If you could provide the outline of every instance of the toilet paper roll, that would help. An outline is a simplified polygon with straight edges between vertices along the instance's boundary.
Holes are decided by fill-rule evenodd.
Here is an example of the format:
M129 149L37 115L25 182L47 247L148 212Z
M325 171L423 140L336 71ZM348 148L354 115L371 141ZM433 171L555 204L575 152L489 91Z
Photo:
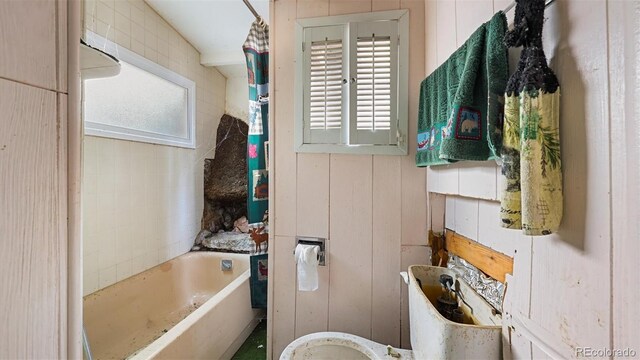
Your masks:
M297 265L298 291L314 291L318 289L318 269L319 259L318 261L319 246L313 245L297 244L295 251L295 257Z

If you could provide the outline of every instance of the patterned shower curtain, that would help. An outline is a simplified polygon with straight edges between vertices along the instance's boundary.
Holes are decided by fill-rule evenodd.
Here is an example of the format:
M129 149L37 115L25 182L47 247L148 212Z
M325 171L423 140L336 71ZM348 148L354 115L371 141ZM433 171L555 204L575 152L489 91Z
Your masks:
M258 19L252 25L248 36L243 46L247 65L249 93L249 127L247 156L248 174L248 195L247 210L249 223L261 222L267 217L268 202L268 98L269 39L268 26Z

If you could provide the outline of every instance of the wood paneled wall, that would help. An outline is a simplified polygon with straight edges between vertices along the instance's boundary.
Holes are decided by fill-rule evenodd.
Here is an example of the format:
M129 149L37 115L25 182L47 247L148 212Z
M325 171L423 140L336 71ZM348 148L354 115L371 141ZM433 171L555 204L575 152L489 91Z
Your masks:
M547 56L560 81L562 93L561 114L561 129L565 192L563 225L557 234L544 237L530 237L498 227L500 178L498 166L487 162L436 167L428 170L428 188L431 193L447 194L446 201L439 197L429 205L433 212L441 211L445 203L445 226L515 258L514 273L509 283L505 305L507 325L513 325L511 329L505 327L505 358L576 358L578 348L609 349L634 348L640 355L640 337L636 323L640 316L636 305L640 300L640 280L635 276L638 248L639 153L638 146L638 124L640 109L634 99L638 99L640 84L640 43L637 29L640 23L640 1L602 1L558 0L546 10L544 41ZM427 46L427 73L431 72L451 54L481 22L487 21L494 12L505 8L511 0L439 0L426 2ZM518 54L512 50L510 60L515 65ZM451 31L441 31L449 23ZM512 23L512 10L508 15Z
M0 115L0 230L0 325L0 358L15 359L67 358L67 264L67 36L67 1L0 1Z
M398 273L409 265L428 262L427 242L426 172L414 166L419 84L424 77L425 45L424 0L279 0L272 3L271 22L272 95L271 110L273 155L271 207L272 211L271 284L269 355L277 359L285 346L295 338L317 331L345 331L395 346L408 346L408 315L405 290ZM297 154L293 151L294 106L292 102L294 86L294 25L297 18L325 16L407 8L410 12L410 82L409 86L410 128L410 155L401 157L396 156ZM296 288L296 269L293 254L296 235L328 238L328 265L320 268L320 288L314 292L298 292Z

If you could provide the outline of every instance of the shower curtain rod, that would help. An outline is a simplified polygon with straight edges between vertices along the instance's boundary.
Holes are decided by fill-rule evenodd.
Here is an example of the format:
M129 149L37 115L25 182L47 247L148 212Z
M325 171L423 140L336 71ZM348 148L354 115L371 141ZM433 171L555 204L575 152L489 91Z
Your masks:
M503 10L504 13L506 13L514 7L515 7L516 3L515 1L514 1ZM552 4L555 0L547 0L545 4L545 8ZM246 3L246 0L245 1Z
M261 19L262 18L258 13L253 7L249 1L247 0L243 0L243 1L248 8L257 19Z

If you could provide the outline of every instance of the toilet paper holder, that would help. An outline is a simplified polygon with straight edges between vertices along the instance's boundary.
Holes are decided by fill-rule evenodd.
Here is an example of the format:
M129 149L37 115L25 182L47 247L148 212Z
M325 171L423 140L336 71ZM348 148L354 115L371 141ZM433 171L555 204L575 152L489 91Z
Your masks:
M318 258L319 262L318 266L325 266L326 242L326 238L304 237L296 237L296 246L299 244L310 245L314 245L319 246ZM295 255L295 247L293 252Z

